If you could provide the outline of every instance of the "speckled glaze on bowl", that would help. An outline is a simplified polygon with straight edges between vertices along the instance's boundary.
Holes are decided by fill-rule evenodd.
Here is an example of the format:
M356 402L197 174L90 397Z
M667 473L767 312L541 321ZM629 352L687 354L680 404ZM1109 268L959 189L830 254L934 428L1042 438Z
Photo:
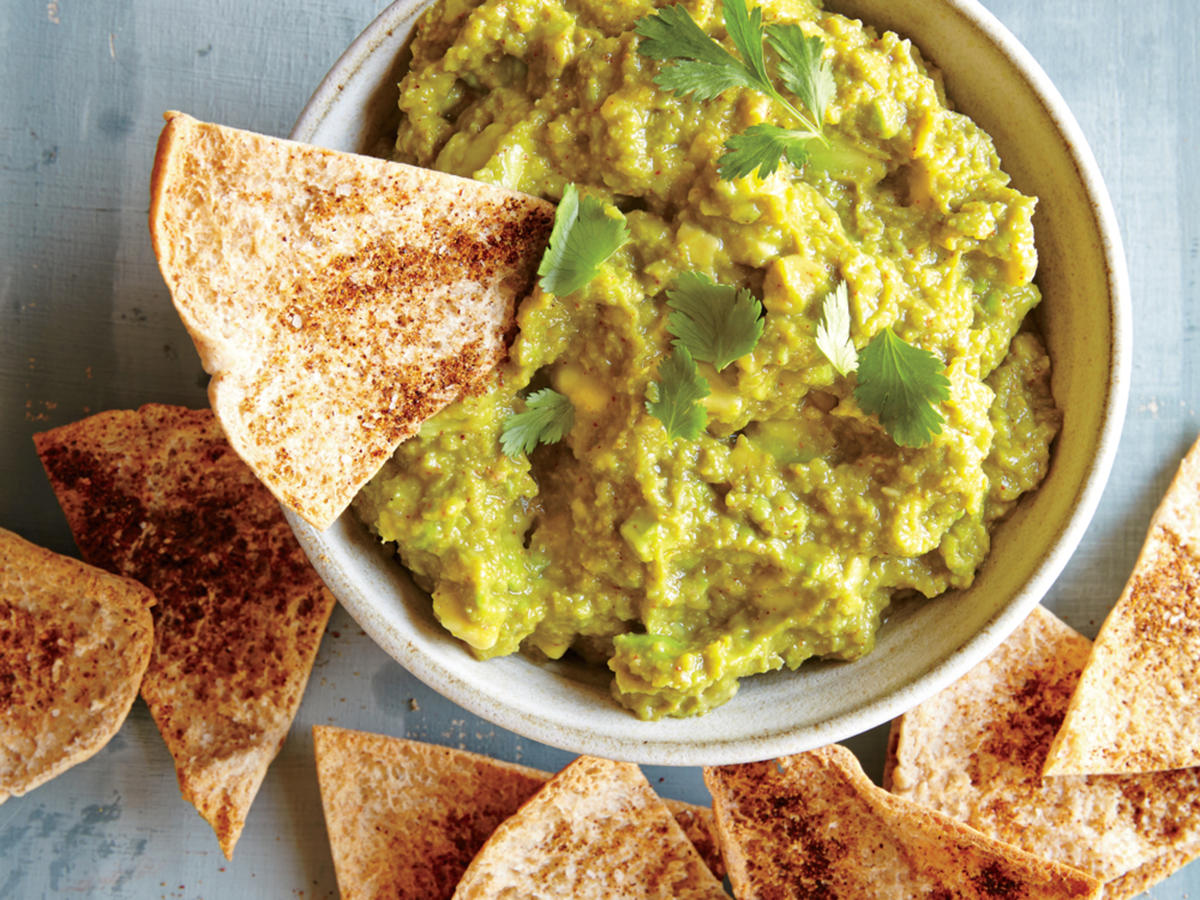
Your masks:
M1044 301L1037 314L1053 360L1052 390L1065 416L1048 479L996 530L991 553L970 590L896 606L881 630L875 652L854 663L810 662L796 672L776 672L744 680L734 700L700 718L641 722L609 697L606 673L564 663L540 665L515 656L480 663L436 623L426 596L349 511L323 533L290 516L298 537L332 590L365 631L412 673L456 703L509 730L564 749L643 763L673 765L727 764L798 752L862 732L904 711L956 679L1006 637L1045 594L1078 543L1096 507L1115 454L1126 403L1131 341L1128 279L1115 218L1091 151L1064 101L1032 57L998 21L974 0L829 0L827 7L908 37L943 74L951 100L992 134L1007 170L1020 190L1040 197L1035 223ZM313 96L293 129L293 139L340 149L386 156L397 124L395 85L408 62L404 44L424 2L400 0L386 9L343 55Z

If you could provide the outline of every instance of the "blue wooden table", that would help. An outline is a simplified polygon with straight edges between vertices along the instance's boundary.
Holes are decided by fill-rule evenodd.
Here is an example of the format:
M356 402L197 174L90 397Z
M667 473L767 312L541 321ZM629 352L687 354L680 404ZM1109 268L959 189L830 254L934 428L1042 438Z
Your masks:
M8 0L0 24L0 256L0 525L53 549L74 555L72 540L33 450L30 434L109 408L127 408L154 401L203 406L205 377L159 277L147 235L148 178L162 111L169 108L272 134L286 134L313 88L348 43L385 6L384 0L280 0L268 4L226 0ZM1133 285L1135 344L1129 412L1112 478L1082 546L1046 601L1085 634L1094 634L1129 573L1151 514L1179 458L1200 429L1200 120L1199 7L1190 0L984 0L1034 54L1065 96L1098 158L1121 223ZM0 804L0 900L68 895L129 898L332 897L337 895L315 778L310 727L321 722L415 737L555 770L571 756L503 731L438 697L386 657L340 609L333 615L295 727L264 783L232 862L225 862L208 827L178 795L171 759L140 701L119 734L99 755L25 796ZM651 780L667 795L707 802L698 769L648 769ZM880 773L884 731L877 729L849 742L874 776ZM1175 900L1200 887L1200 864L1151 890L1154 897Z

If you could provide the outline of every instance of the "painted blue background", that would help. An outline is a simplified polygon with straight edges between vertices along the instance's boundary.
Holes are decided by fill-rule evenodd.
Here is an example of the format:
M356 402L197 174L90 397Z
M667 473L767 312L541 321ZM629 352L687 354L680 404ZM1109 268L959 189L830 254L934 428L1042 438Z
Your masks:
M307 98L339 53L385 4L382 0L279 0L270 4L207 0L5 0L0 22L0 463L0 524L54 550L74 554L74 545L33 450L30 434L102 410L155 401L203 405L205 377L159 277L147 235L148 178L162 111L169 108L271 134L286 135ZM1121 223L1133 286L1135 345L1129 414L1116 465L1095 521L1046 603L1091 636L1126 580L1148 520L1179 458L1200 429L1200 307L1196 297L1200 240L1198 6L1190 0L984 0L1047 70L1081 123L1106 178ZM169 755L140 700L118 736L97 756L26 796L0 805L0 900L61 895L134 898L334 897L336 889L312 761L311 724L328 723L436 741L554 770L571 757L503 731L436 696L378 650L340 609L333 616L295 726L253 806L233 862L225 862L207 825L180 799ZM697 769L649 769L647 775L667 795L707 802ZM1152 889L1152 897L1176 900L1200 885L1200 865ZM883 730L850 741L876 778L882 766Z

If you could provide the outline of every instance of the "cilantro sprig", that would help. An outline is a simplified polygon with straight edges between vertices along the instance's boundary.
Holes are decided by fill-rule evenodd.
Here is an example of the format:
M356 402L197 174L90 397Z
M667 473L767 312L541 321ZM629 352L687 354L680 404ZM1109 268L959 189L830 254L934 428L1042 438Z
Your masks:
M581 197L574 183L568 184L557 207L548 247L538 267L541 288L548 293L565 296L579 290L595 277L601 264L629 239L629 230L621 213L593 196Z
M569 398L550 388L544 388L531 394L525 399L526 408L523 412L512 414L505 421L500 441L503 452L511 458L530 453L540 443L555 443L569 432L574 422L574 408Z
M842 376L858 373L854 396L864 412L876 416L898 446L923 447L941 432L944 420L937 406L949 398L949 384L942 361L931 352L907 343L888 328L878 333L859 354L850 337L851 318L847 285L844 280L824 298L816 335L817 346Z
M695 361L686 347L676 343L672 355L660 364L657 381L652 384L650 398L646 402L646 410L662 422L670 438L696 439L707 424L707 412L699 402L710 393L708 382L698 371Z
M751 352L761 336L764 326L762 303L746 289L718 283L701 273L687 272L681 274L667 294L669 307L668 330L677 337L674 343L685 347L694 359L711 363L718 372L737 359Z
M662 87L680 96L693 96L700 101L712 99L733 86L760 91L785 109L799 125L793 129L762 122L727 140L717 168L722 179L731 180L755 172L764 178L777 170L783 158L797 168L806 164L810 142L829 143L821 131L826 109L835 89L830 63L821 59L825 43L817 36L806 36L798 25L775 23L763 26L761 8L748 9L745 0L723 0L724 26L741 59L737 58L701 29L683 6L668 6L638 21L635 31L640 37L638 52L667 63L653 80ZM778 80L801 102L798 108L779 91L767 67L765 47L768 43L778 56Z
M667 292L669 314L666 328L674 337L672 355L661 363L646 406L648 411L662 422L671 438L695 439L707 424L707 412L699 402L710 393L708 382L698 371L696 360L708 362L719 372L737 359L753 351L762 334L764 323L762 302L746 289L718 283L702 273L684 272Z

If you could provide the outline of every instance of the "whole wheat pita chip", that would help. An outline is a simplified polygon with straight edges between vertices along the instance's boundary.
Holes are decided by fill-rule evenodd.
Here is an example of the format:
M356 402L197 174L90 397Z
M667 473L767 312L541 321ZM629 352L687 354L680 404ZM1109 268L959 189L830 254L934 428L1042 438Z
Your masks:
M1200 855L1200 843L1195 843L1186 847L1170 851L1104 884L1103 897L1107 900L1127 900L1143 893L1146 889L1173 874Z
M718 880L723 879L727 875L720 849L711 808L700 806L671 798L661 798L688 839L693 845L709 869Z
M232 445L279 500L319 528L327 528L400 443L427 418L462 394L476 391L503 357L516 301L528 292L552 225L553 207L540 199L441 173L286 141L207 123L172 111L160 138L151 185L150 229L161 270L211 380L209 397Z
M464 751L410 740L326 726L313 727L318 779L340 893L344 900L385 897L395 900L449 900L469 863L497 826L528 800L550 779L550 773ZM711 827L711 813L703 808L671 800L664 801L709 866L720 865Z
M119 729L129 711L151 655L153 594L141 585L29 543L8 530L0 529L0 802L38 786L100 750Z
M635 765L581 756L555 776L487 839L465 872L454 895L457 900L503 897L591 900L597 898L663 898L725 900L727 896L671 814Z
M1152 772L1200 765L1200 589L1200 444L1198 440L1185 458L1151 522L1144 546L1125 589L1103 624L1071 700L1063 724L1049 750L1045 768L1045 775Z
M1169 865L1183 865L1200 850L1200 768L1139 775L1042 777L1042 765L1089 652L1089 641L1039 606L1004 644L952 686L894 721L889 787L900 796L928 806L1033 853L1080 868L1106 882L1106 900L1129 896L1170 873Z
M254 796L295 715L334 600L307 561L276 502L230 448L211 412L151 404L136 411L111 411L35 436L37 448L83 556L91 563L146 584L156 594L154 649L141 691L175 761L181 792L214 828L225 856L231 856Z
M313 729L318 778L340 895L345 900L387 897L399 900L436 900L450 897L472 857L500 823L510 816L544 784L547 776L540 771L449 748L344 729L320 726Z
M923 897L936 898L1002 898L1006 900L1098 897L1099 883L1081 871L1044 860L987 837L951 819L894 796L871 783L850 751L835 744L804 754L762 762L705 769L705 780L713 796L717 828L736 897L807 898Z

